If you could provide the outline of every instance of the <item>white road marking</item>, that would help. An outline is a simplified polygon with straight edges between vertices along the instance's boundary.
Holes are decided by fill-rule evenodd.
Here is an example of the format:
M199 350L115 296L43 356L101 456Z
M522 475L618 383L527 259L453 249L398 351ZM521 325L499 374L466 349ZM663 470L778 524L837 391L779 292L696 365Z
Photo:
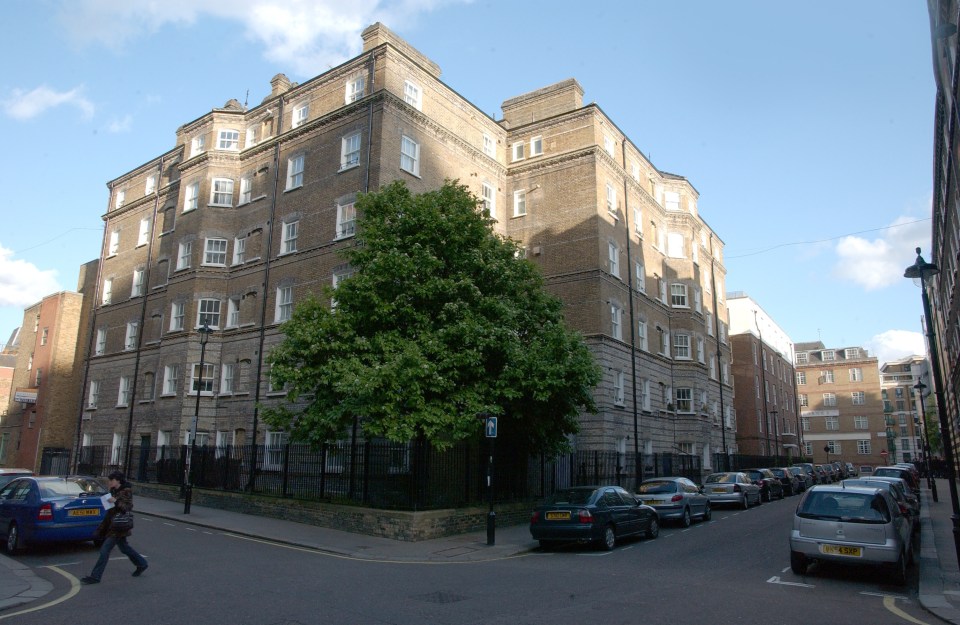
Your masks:
M871 592L863 591L858 594L869 596L883 597L882 598L890 597L894 599L903 601L910 602L909 598L904 596L897 595L893 595L886 593Z
M807 584L794 582L785 582L780 580L782 579L778 576L774 576L767 580L767 583L790 586L810 588L814 588L815 586L811 584Z

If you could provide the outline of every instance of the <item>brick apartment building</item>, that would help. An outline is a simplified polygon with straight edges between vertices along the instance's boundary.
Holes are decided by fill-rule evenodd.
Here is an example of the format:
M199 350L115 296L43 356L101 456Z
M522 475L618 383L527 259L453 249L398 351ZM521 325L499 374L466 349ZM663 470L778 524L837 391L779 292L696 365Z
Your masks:
M23 323L18 333L11 392L5 414L0 423L0 466L22 467L45 473L67 473L70 469L70 453L76 438L85 349L84 341L89 334L89 320L92 304L92 294L96 288L97 260L81 266L77 292L61 292L49 295L36 304L25 309Z
M861 347L826 348L821 341L795 344L797 386L801 420L802 438L805 446L804 455L812 458L815 463L838 461L851 462L858 466L881 466L891 463L888 447L887 422L882 398L878 360Z
M793 344L789 337L767 314L760 305L745 293L728 293L733 364L732 368L736 395L734 401L737 419L737 448L740 453L754 455L783 457L791 461L800 455L799 419L797 409L796 375L794 368Z
M144 447L175 446L187 442L199 391L198 443L218 446L283 442L283 432L264 431L257 408L283 398L282 389L270 389L264 357L281 339L281 324L299 301L351 273L338 251L353 244L356 195L401 178L415 193L437 188L447 179L458 179L475 193L497 221L496 231L521 243L529 260L541 268L549 289L564 301L567 322L583 333L603 370L595 414L584 414L576 448L633 452L635 426L641 452L677 452L701 455L709 467L712 453L721 449L721 414L734 432L722 242L697 213L698 192L684 177L658 170L596 104L583 105L581 85L571 79L504 101L502 120L494 120L442 82L439 67L379 23L364 30L362 54L300 85L277 74L263 103L247 109L235 100L177 128L175 147L111 181L80 431L82 447L111 446L113 463L122 463L126 443ZM199 326L211 327L201 379Z
M880 366L881 395L887 417L889 462L913 462L921 459L924 446L920 421L923 403L918 400L916 385L921 380L926 387L925 396L932 391L932 383L928 376L929 366L924 356L915 355L887 363Z

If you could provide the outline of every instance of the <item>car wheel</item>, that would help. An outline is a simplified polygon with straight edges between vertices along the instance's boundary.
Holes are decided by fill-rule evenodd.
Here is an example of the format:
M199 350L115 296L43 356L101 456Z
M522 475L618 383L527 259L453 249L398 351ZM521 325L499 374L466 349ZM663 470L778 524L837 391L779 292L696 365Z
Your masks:
M659 533L659 524L658 520L656 516L651 518L649 526L646 533L646 537L650 539L654 539L658 537Z
M901 552L900 556L897 561L897 562L892 565L891 576L891 581L896 585L902 586L906 584L907 578L907 561L905 553Z
M805 557L800 553L795 551L791 551L791 557L790 559L792 572L798 575L805 575L807 568L807 562Z
M705 506L704 511L701 519L705 522L710 521L712 517L712 511L709 502Z
M785 497L786 496L784 491L785 490L781 489L779 497L779 500L783 500Z
M22 548L18 527L16 523L11 523L7 530L6 551L11 555L16 553Z
M685 528L690 527L691 523L691 514L688 507L684 509L681 519L681 525Z
M761 498L763 500L767 502L771 502L773 498L772 495L772 490L768 489L766 493L766 497L765 500Z
M741 506L743 510L747 510L749 507L749 501L747 493L744 493L742 499Z
M601 549L608 551L612 550L616 543L616 535L614 527L611 525L607 525L604 529L600 544Z

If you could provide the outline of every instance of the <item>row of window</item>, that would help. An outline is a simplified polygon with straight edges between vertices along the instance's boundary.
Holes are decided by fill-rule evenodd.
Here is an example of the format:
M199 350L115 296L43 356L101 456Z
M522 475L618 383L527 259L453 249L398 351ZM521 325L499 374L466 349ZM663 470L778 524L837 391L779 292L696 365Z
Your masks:
M679 387L671 391L670 386L660 385L661 393L661 405L666 406L672 402L675 410L680 413L706 412L708 408L708 394L706 390L700 390L695 404L694 389L687 387ZM614 372L613 385L614 392L613 397L615 405L621 406L625 405L625 388L627 375L622 371L618 370ZM642 410L650 411L652 406L651 380L645 378L640 380L638 388L640 406ZM710 406L710 413L719 420L719 403L715 400ZM731 407L727 406L725 410L729 421Z
M868 455L872 454L871 439L856 440L857 455ZM842 454L843 452L840 441L825 441L829 454L834 455ZM804 441L804 454L809 457L813 456L814 450L813 441Z
M835 383L835 371L830 369L820 371L818 379L818 384L831 384ZM848 378L850 382L863 382L863 371L861 367L848 368ZM803 385L807 384L807 371L797 371L796 376L798 385Z
M850 360L862 357L862 350L858 347L846 348L843 350L845 359ZM837 356L837 350L820 350L820 361L827 362L835 361ZM819 353L817 352L796 352L796 364L808 364L810 361L808 356L812 353Z
M868 417L861 415L853 416L854 430L870 430ZM840 430L839 416L825 416L824 421L826 430ZM810 431L811 427L811 417L801 417L801 426L803 431Z
M249 359L234 363L221 363L218 377L215 364L205 362L201 373L199 362L189 365L189 378L187 382L187 395L195 396L198 392L203 396L210 396L214 394L216 381L216 393L221 396L237 394L248 394L251 381L252 368ZM160 388L160 397L176 397L180 391L181 379L183 373L179 364L173 364L164 366ZM157 385L156 373L149 371L142 374L139 401L149 401L156 399ZM125 407L129 406L133 391L133 376L125 375L119 377L116 407ZM100 407L102 384L100 380L90 380L88 388L86 408L91 411ZM267 392L273 394L284 393L284 388L276 388L269 381Z
M850 393L851 405L866 405L865 392L861 391L854 391ZM837 406L838 402L837 395L834 393L822 393L823 406ZM809 407L809 396L806 394L799 394L799 403L801 407Z

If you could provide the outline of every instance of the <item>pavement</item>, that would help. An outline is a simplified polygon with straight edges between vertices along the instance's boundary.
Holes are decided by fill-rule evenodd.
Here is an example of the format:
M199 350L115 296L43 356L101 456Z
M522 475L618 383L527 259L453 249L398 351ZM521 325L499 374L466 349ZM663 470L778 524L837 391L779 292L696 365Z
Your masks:
M525 524L496 528L493 545L488 545L486 532L482 531L418 542L407 542L358 534L294 522L192 505L190 514L184 515L182 502L135 496L136 513L145 515L348 557L376 561L417 562L477 562L516 556L537 548ZM960 570L957 558L957 545L952 534L951 501L947 479L936 480L939 501L935 502L924 480L921 496L921 548L919 556L919 579L918 600L924 608L944 621L960 625ZM41 599L53 590L53 586L16 559L0 554L0 612Z

